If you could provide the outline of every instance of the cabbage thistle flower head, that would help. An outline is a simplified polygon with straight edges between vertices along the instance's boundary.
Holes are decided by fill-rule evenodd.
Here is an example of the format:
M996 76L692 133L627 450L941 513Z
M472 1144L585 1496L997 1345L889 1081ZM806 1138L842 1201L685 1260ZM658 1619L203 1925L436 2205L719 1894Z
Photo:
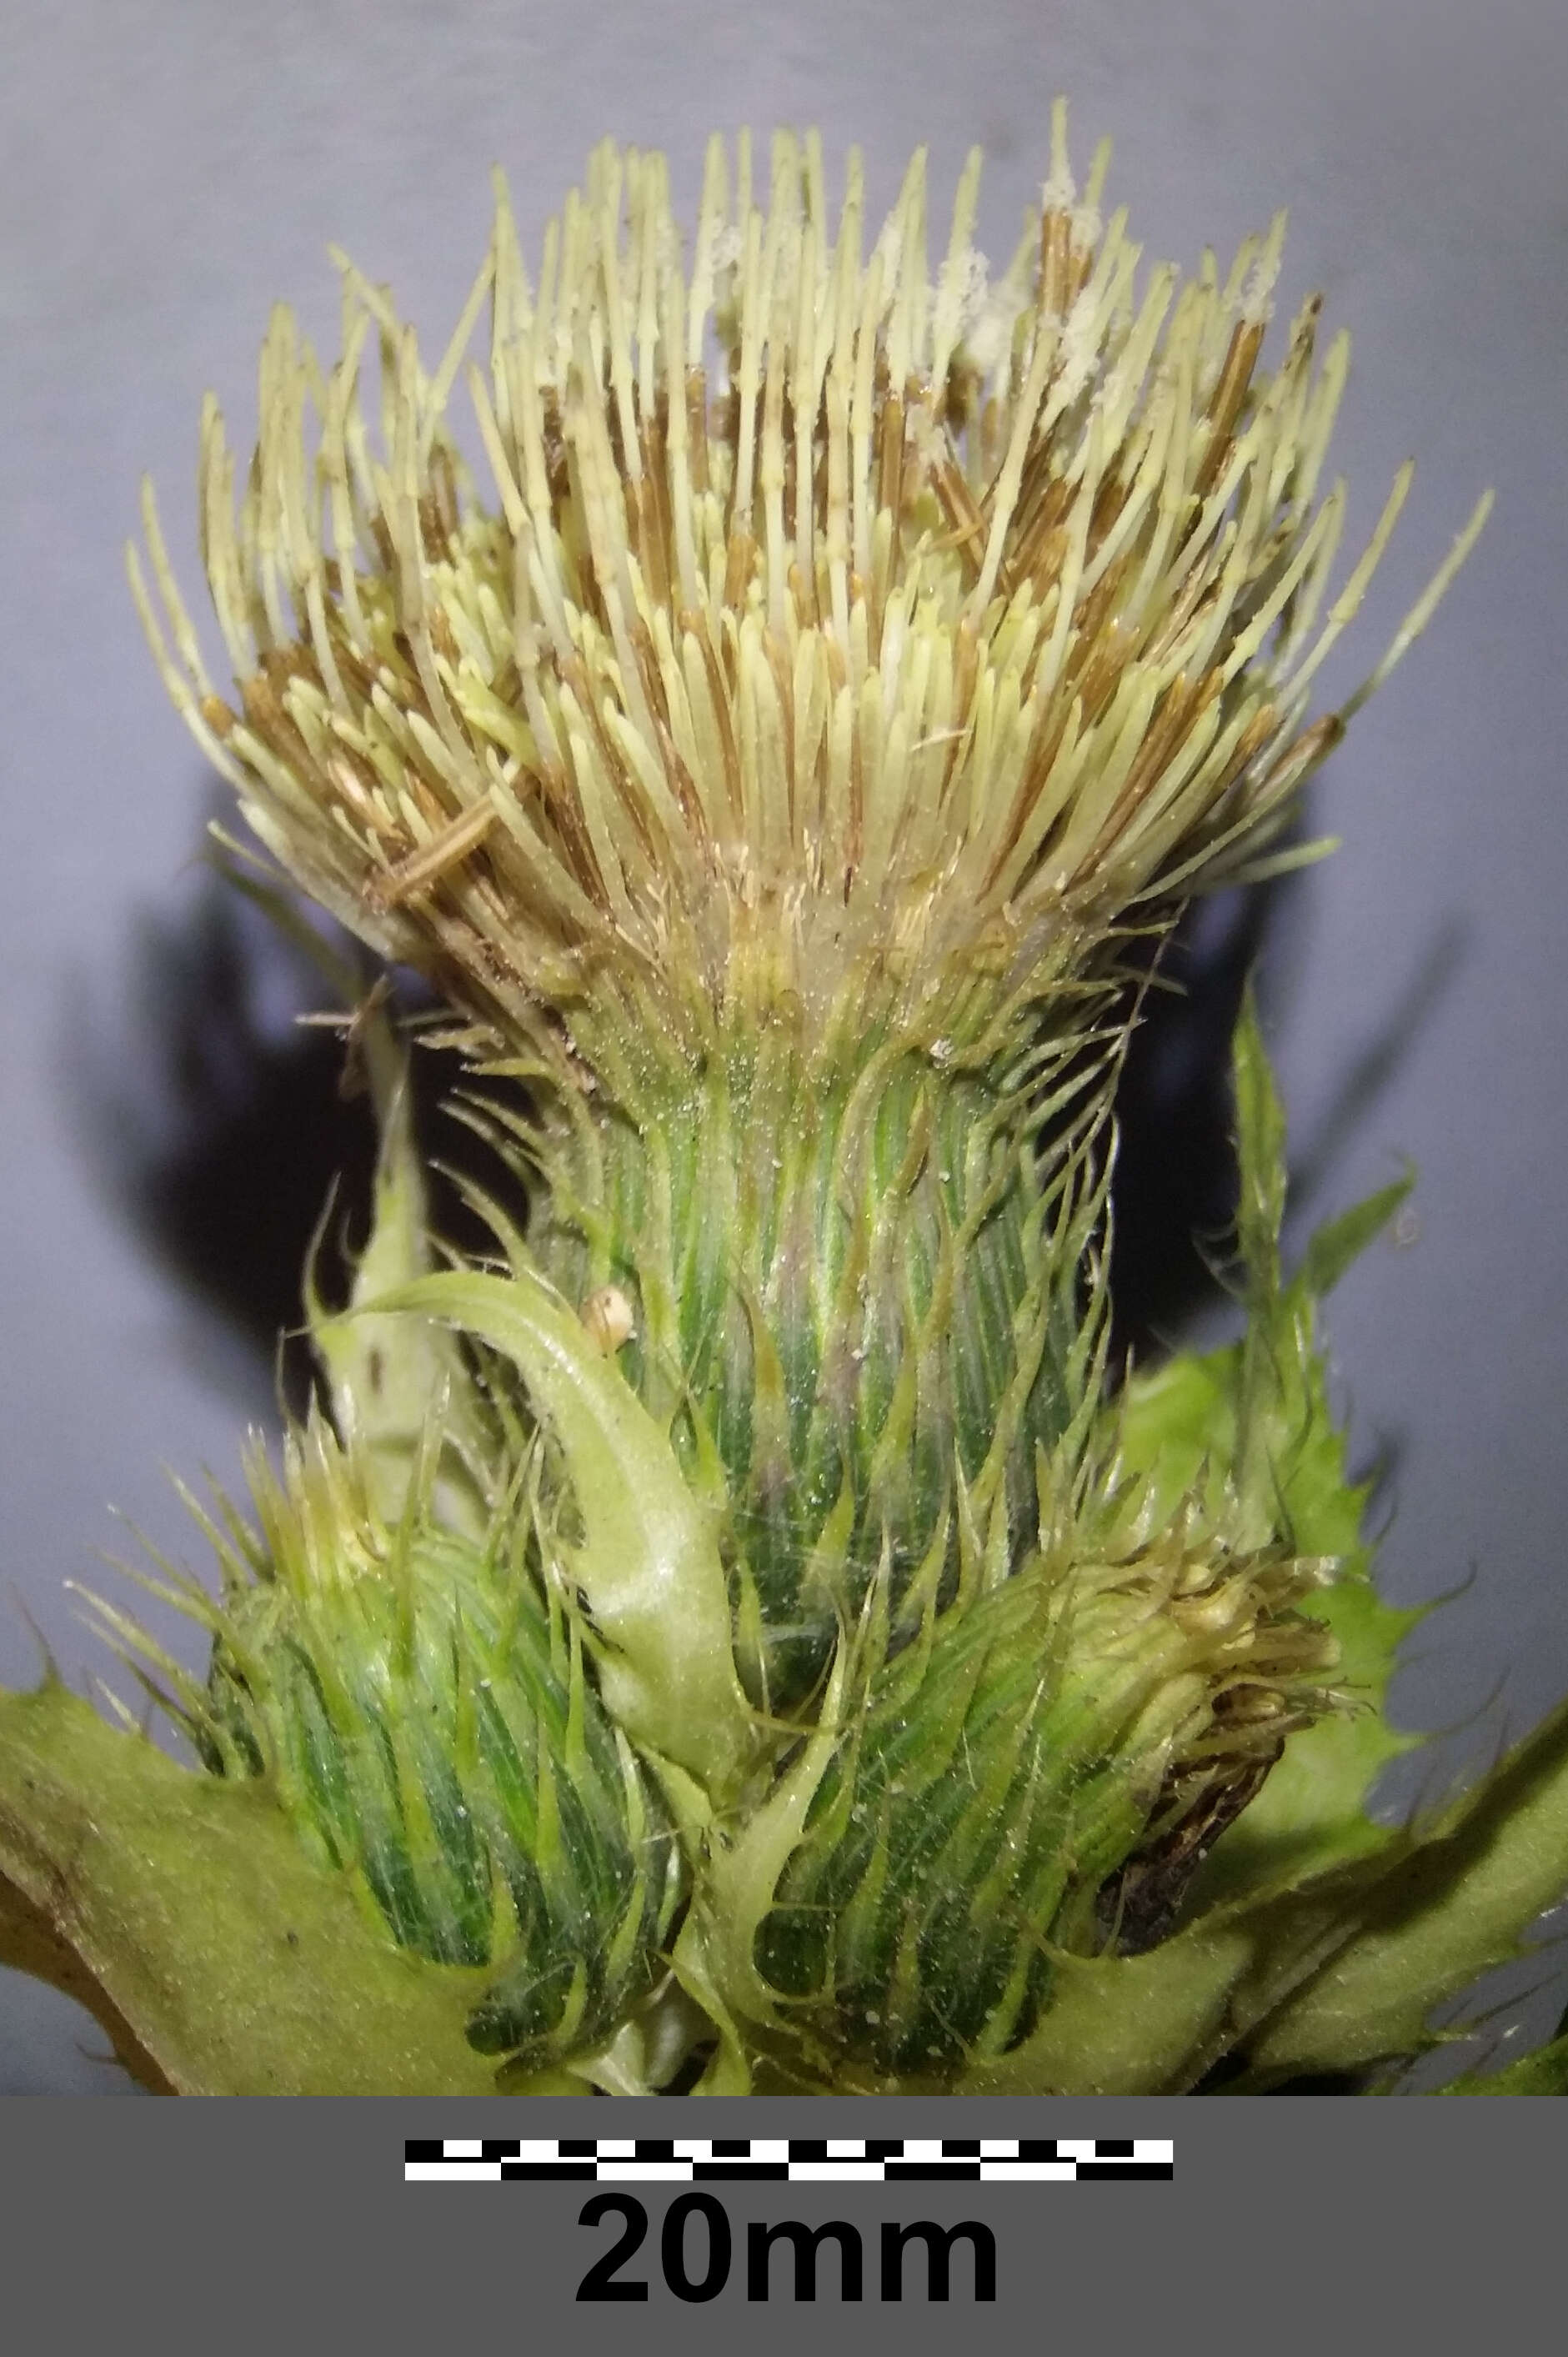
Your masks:
M978 153L933 260L921 154L874 236L856 155L832 205L818 141L779 135L764 193L748 141L709 146L694 237L682 238L662 157L602 146L527 271L502 188L489 252L434 373L385 294L345 264L342 355L325 367L280 308L262 353L259 439L242 487L216 405L202 415L199 511L207 581L236 685L213 684L146 500L155 602L134 554L131 577L170 693L285 873L383 957L419 968L454 1007L478 1083L467 1114L529 1188L525 1233L489 1200L499 1265L428 1273L414 1147L390 1096L379 1221L347 1327L318 1319L347 1470L317 1433L231 1566L210 1703L192 1706L211 1757L295 1757L330 1665L284 1678L272 1656L390 1644L395 1615L306 1605L334 1500L344 1509L334 1598L398 1565L431 1646L404 1646L396 1693L361 1663L332 1758L401 1756L387 1716L467 1724L446 1635L467 1613L534 1746L514 1809L442 1818L430 1792L491 1790L500 1769L426 1765L407 1792L375 1783L376 1883L368 1819L299 1799L306 1835L363 1877L405 1945L385 1857L414 1855L425 1953L459 1917L478 1962L510 1905L555 1994L480 2009L602 2077L618 2002L647 2004L660 1957L717 2047L709 2084L946 2084L1022 2047L1049 2017L1063 1958L1132 1954L1164 1939L1201 1863L1286 1754L1348 1706L1332 1598L1346 1564L1297 1526L1282 1461L1316 1410L1310 1314L1281 1308L1271 1101L1250 1069L1251 1344L1224 1456L1160 1457L1158 1414L1109 1381L1106 1241L1112 1082L1134 1010L1128 942L1165 933L1189 895L1311 856L1285 840L1304 782L1421 630L1482 522L1478 511L1379 664L1339 708L1313 716L1314 683L1361 601L1409 487L1403 468L1362 554L1340 572L1345 487L1323 482L1347 346L1317 355L1315 298L1262 369L1283 224L1184 284L1101 215L1105 150L1079 189L1057 110L1049 177L1000 276L973 250ZM594 1857L529 1865L527 1824L577 1773ZM606 1910L574 1980L564 1923L600 1888ZM461 383L489 481L476 484L448 415ZM409 1409L388 1459L387 1354ZM366 1460L404 1469L378 1503ZM570 1760L537 1754L571 1720Z
M285 866L381 953L425 968L510 1039L607 993L678 1022L699 1047L738 999L821 1036L850 989L965 1037L1080 971L1118 920L1257 867L1302 783L1423 624L1464 550L1457 549L1375 671L1341 709L1307 720L1313 680L1359 604L1410 484L1402 468L1364 553L1331 597L1346 490L1320 483L1348 358L1343 336L1316 361L1317 297L1302 307L1274 373L1259 372L1284 225L1182 286L1170 266L1145 276L1122 213L1101 221L1104 148L1081 195L1070 176L1058 109L1051 172L1009 267L993 284L972 245L981 157L971 154L933 275L922 151L878 235L868 237L859 156L831 207L819 142L778 136L768 197L754 192L751 145L711 144L690 253L672 214L664 159L603 146L546 237L536 286L523 264L503 188L489 251L434 375L385 296L345 263L343 354L326 372L280 307L262 354L260 439L236 513L233 461L214 404L203 415L199 502L206 576L239 690L235 707L213 689L149 514L149 542L175 653L138 591L176 701ZM476 489L446 419L463 378L493 481ZM378 450L361 383L372 343L381 359ZM488 305L488 366L465 361Z

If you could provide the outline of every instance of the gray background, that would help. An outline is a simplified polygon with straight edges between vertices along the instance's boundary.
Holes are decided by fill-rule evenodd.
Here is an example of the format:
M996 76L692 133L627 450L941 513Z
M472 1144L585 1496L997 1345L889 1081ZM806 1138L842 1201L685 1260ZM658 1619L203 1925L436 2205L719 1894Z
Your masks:
M1174 2294L1220 2244L1225 2298L1235 2314L1266 2317L1270 2357L1321 2357L1328 2302L1364 2350L1482 2350L1496 2344L1499 2314L1548 2319L1561 2309L1560 2116L1515 2103L1455 2113L1382 2104L1358 2116L1352 2136L1331 2100L1218 2101L1177 2114L1157 2099L1055 2103L1028 2112L1028 2133L1171 2138L1175 2180L1118 2185L722 2185L734 2255L728 2284L710 2307L678 2303L660 2280L660 2228L681 2194L657 2183L625 2188L646 2206L650 2233L618 2280L649 2282L649 2301L628 2313L575 2303L584 2270L620 2236L619 2216L584 2225L585 2183L442 2187L402 2182L403 2138L496 2136L498 2113L482 2100L317 2101L306 2124L260 2099L197 2110L97 2114L85 2137L74 2116L36 2101L0 2109L0 2152L15 2159L6 2186L6 2315L20 2347L91 2346L123 2334L126 2314L166 2314L177 2283L183 2314L218 2317L231 2357L274 2357L309 2333L312 2349L420 2350L450 2345L455 2326L480 2346L679 2347L686 2357L854 2357L878 2344L908 2357L950 2357L953 2350L1168 2346ZM945 2227L978 2216L996 2234L996 2304L972 2308L961 2244L942 2312L923 2298L917 2247L897 2320L879 2303L878 2226L922 2216ZM840 2302L833 2243L826 2244L811 2319L793 2302L787 2255L776 2248L768 2304L746 2300L747 2225L793 2217L812 2229L835 2217L855 2225L867 2252L864 2305ZM810 2127L825 2136L1017 2136L1016 2103L917 2099L814 2103ZM733 2136L735 2107L719 2102L636 2102L609 2118L622 2136ZM528 2134L579 2136L606 2124L575 2101L543 2098L530 2104ZM800 2102L786 2098L748 2103L743 2126L753 2137L800 2131ZM703 2265L703 2226L692 2220L685 2238L693 2274ZM1326 2278L1316 2298L1304 2289L1309 2266Z
M1342 1202L1417 1161L1419 1230L1406 1249L1377 1248L1333 1302L1334 1355L1361 1452L1402 1443L1384 1582L1400 1601L1470 1583L1417 1638L1398 1696L1410 1724L1519 1731L1568 1687L1568 1602L1561 1555L1568 1287L1560 983L1568 717L1568 13L1548 0L807 0L740 11L671 1L116 0L8 4L0 113L0 480L5 724L0 735L1 1574L75 1677L95 1660L60 1583L99 1577L113 1505L168 1550L199 1560L162 1468L234 1478L242 1427L269 1413L268 1376L137 1249L88 1151L83 1071L138 1078L129 981L137 927L188 909L204 798L199 766L147 660L121 571L142 468L156 476L177 568L195 589L192 482L199 397L211 385L248 448L256 350L271 300L285 296L328 344L337 307L326 242L343 243L439 348L484 246L491 162L508 169L527 250L600 135L665 147L690 205L709 128L818 123L831 159L860 140L875 197L890 202L909 148L928 141L937 217L972 140L987 147L982 242L1003 257L1044 166L1050 97L1069 94L1080 165L1102 132L1117 143L1110 188L1153 259L1230 249L1283 201L1293 210L1281 308L1321 285L1357 352L1337 447L1362 535L1407 450L1420 461L1406 519L1332 694L1367 667L1487 482L1498 493L1492 525L1439 619L1326 772L1316 815L1347 847L1294 897L1271 945L1268 1003L1295 1136L1311 1157L1353 1068L1414 997L1424 1006L1391 1074L1332 1154L1322 1200ZM112 2093L95 2029L63 2001L0 1975L0 2091ZM37 1646L9 1600L0 1611L0 1679L30 1681Z

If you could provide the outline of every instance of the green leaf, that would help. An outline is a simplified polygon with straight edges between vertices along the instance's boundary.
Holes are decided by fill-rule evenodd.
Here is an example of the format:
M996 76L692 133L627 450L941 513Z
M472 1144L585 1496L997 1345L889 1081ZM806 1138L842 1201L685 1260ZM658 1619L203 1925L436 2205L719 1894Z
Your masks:
M1417 2052L1433 2042L1426 2022L1434 2007L1469 1988L1485 1972L1516 1956L1532 1923L1568 1893L1568 1706L1563 1706L1425 1834L1405 1837L1412 1846L1370 1890L1357 1932L1330 1964L1282 2008L1250 2049L1250 2079L1259 2084L1305 2072L1353 2068Z
M1413 1741L1391 1729L1382 1713L1398 1643L1418 1614L1393 1610L1377 1597L1360 1533L1368 1491L1348 1481L1316 1335L1315 1302L1392 1214L1406 1189L1391 1187L1319 1231L1293 1282L1282 1276L1281 1236L1285 1203L1285 1125L1250 994L1236 1030L1233 1072L1240 1180L1237 1231L1248 1324L1241 1342L1204 1357L1184 1356L1130 1383L1121 1404L1121 1468L1148 1487L1144 1511L1155 1523L1196 1511L1239 1547L1288 1546L1295 1555L1333 1561L1336 1577L1301 1607L1329 1623L1340 1647L1335 1681L1355 1702L1294 1735L1261 1792L1219 1841L1189 1893L1185 1931L1140 1957L1058 1958L1056 1993L1037 2030L1010 2056L965 2075L964 2092L1183 2093L1331 1964L1363 1923L1374 1892L1413 1840L1369 1818L1365 1802L1382 1768Z
M1252 1944L1244 1927L1228 1925L1197 1937L1185 1935L1137 1957L1055 1958L1058 1980L1050 2007L1036 2030L1010 2054L971 2067L953 2089L954 2093L1000 2095L1112 2095L1185 2093L1227 2044L1233 1994L1251 1958Z
M0 1961L43 1976L90 2006L135 2077L164 2093L220 2094L496 2094L494 2068L467 2043L464 2025L488 1984L484 1972L417 1961L395 1950L365 1919L346 1878L312 1864L263 1781L229 1781L180 1769L142 1738L113 1730L54 1679L30 1694L0 1693Z
M1259 1024L1251 985L1246 991L1232 1043L1232 1086L1239 1166L1237 1243L1248 1280L1249 1301L1267 1308L1279 1292L1279 1248L1286 1189L1285 1119Z
M1337 1577L1302 1607L1330 1626L1340 1648L1335 1683L1353 1705L1294 1734L1260 1793L1222 1836L1191 1889L1188 1915L1225 1900L1279 1889L1386 1849L1392 1833L1366 1815L1366 1801L1383 1768L1419 1740L1391 1728L1383 1713L1399 1643L1421 1613L1392 1609L1378 1597L1360 1533L1369 1491L1347 1480L1345 1440L1333 1417L1316 1330L1315 1303L1396 1211L1409 1182L1386 1189L1317 1231L1293 1281L1282 1281L1280 1242L1285 1199L1285 1126L1250 993L1236 1030L1233 1070L1240 1181L1238 1230L1249 1325L1242 1342L1203 1358L1183 1357L1128 1386L1123 1413L1123 1459L1129 1470L1153 1480L1162 1513L1172 1514L1208 1480L1234 1485L1240 1532L1251 1544L1286 1544L1298 1555L1334 1560Z
M373 1504L389 1522L396 1523L427 1445L432 1420L438 1416L444 1447L435 1480L435 1498L444 1525L478 1538L488 1521L485 1497L473 1474L485 1454L472 1383L455 1337L440 1326L378 1314L376 1297L432 1270L424 1174L413 1130L413 1094L408 1058L385 1016L372 1010L365 1023L364 1040L376 1103L379 1141L370 1233L353 1274L350 1317L330 1317L317 1294L314 1250L305 1275L306 1309L312 1343L327 1377L337 1431L354 1445Z
M427 1276L380 1297L375 1312L413 1311L475 1335L509 1358L523 1376L536 1411L562 1446L585 1534L584 1545L568 1551L569 1570L586 1600L603 1699L632 1739L699 1777L715 1803L734 1792L756 1750L755 1720L736 1675L728 1589L712 1522L691 1494L669 1439L561 1296L524 1264L507 1276L456 1273Z
M1006 2057L970 2068L954 2092L1005 2095L1190 2093L1228 2053L1245 2057L1245 2072L1225 2083L1225 2094L1263 2093L1291 2079L1402 2062L1436 2041L1425 2023L1434 2006L1463 1993L1485 1971L1516 1954L1530 1925L1568 1889L1568 1706L1563 1714L1428 1834L1394 1828L1380 1853L1360 1857L1298 1888L1217 1906L1160 1946L1135 1957L1053 1955L1058 1988L1037 2029Z
M1338 1216L1322 1224L1309 1239L1298 1281L1314 1299L1325 1298L1357 1258L1381 1234L1407 1200L1413 1184L1413 1171L1402 1177Z
M1007 2056L970 2069L955 2091L966 2093L1047 2094L1184 2093L1191 2091L1221 2059L1332 1959L1360 1921L1368 1887L1382 1867L1377 1861L1340 1870L1300 1892L1216 1909L1187 1930L1139 1956L1053 1956L1058 1986L1037 2030Z

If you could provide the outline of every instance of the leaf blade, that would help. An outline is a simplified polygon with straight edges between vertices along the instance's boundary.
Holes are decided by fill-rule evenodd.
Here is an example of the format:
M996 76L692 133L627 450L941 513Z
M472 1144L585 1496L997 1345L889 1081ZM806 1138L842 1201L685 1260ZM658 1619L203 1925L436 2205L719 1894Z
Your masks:
M127 2065L145 2060L170 2093L218 2094L496 2094L494 2068L467 2043L464 2023L487 1984L483 1971L418 1962L378 1937L360 1911L347 1878L314 1865L263 1781L236 1782L180 1769L144 1738L111 1729L79 1698L53 1681L29 1694L0 1693L0 1959L49 1978L91 2006L119 2045L118 2022L128 2026L137 2048Z

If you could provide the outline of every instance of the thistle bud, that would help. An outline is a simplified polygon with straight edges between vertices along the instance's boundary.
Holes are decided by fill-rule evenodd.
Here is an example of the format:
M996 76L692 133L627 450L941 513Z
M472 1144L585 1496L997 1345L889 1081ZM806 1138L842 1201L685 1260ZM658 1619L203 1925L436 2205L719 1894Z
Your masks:
M874 1611L800 1835L755 1931L752 1975L736 1991L782 2076L850 2085L937 2084L1024 2041L1051 1999L1056 1958L1137 1953L1165 1936L1207 1851L1262 1783L1290 1737L1336 1706L1325 1682L1338 1658L1332 1633L1301 1607L1321 1585L1325 1567L1278 1543L1246 1555L1195 1499L1152 1531L1147 1499L1103 1512L1104 1480L1079 1489L1080 1514L990 1587L983 1551L968 1548L959 1596L913 1626Z
M577 1621L551 1579L536 1488L508 1496L478 1542L446 1530L430 1514L430 1466L395 1523L378 1512L362 1469L317 1418L288 1437L281 1477L256 1453L249 1466L256 1527L230 1513L208 1524L224 1571L208 1691L185 1696L181 1716L209 1766L223 1774L264 1774L312 1853L351 1878L396 1944L434 1962L489 1967L494 1981L468 2025L473 2045L526 2064L567 2058L602 2044L652 1985L681 1884L678 1854L658 1792L593 1690Z

